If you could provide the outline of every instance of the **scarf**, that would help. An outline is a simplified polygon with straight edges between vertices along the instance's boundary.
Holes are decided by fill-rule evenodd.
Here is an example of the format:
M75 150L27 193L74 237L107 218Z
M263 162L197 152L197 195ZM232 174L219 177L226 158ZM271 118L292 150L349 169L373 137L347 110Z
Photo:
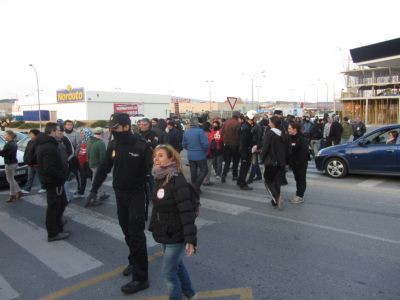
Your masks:
M93 135L92 131L88 128L82 128L81 130L84 134L83 140L82 142L86 144L87 142Z
M153 176L155 180L161 180L165 178L165 183L164 181L163 186L167 184L173 176L177 176L179 173L177 167L176 162L171 162L163 166L153 166L152 173Z

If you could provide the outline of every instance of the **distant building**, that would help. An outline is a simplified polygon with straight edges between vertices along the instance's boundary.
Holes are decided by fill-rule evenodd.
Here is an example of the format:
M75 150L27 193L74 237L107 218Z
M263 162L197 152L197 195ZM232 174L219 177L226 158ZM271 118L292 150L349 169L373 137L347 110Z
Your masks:
M50 111L50 120L54 121L58 119L85 120L107 120L112 113L121 112L125 112L132 116L140 114L149 117L167 118L170 113L170 95L133 93L114 91L106 91L86 90L83 88L73 88L69 86L67 88L58 90L50 94L41 94L40 99L41 104L40 109ZM33 95L18 100L20 112L27 111L38 110L38 102L37 95Z
M396 39L362 47L350 50L353 61L358 67L355 69L343 72L346 79L347 90L342 91L340 100L342 105L343 116L347 116L354 119L358 114L367 125L376 125L400 123L400 107L399 103L400 95L400 38Z

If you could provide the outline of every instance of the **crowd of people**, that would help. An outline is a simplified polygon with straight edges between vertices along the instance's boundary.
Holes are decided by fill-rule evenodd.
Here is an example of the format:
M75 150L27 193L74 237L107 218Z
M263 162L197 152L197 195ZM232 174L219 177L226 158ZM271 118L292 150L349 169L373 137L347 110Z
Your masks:
M66 221L63 217L64 210L72 200L84 199L84 207L101 205L110 195L99 191L109 172L113 172L113 187L116 199L118 219L129 250L128 265L123 271L124 276L132 276L132 280L120 288L125 293L130 294L149 288L146 238L144 233L149 199L153 205L149 226L155 240L161 244L164 251L162 273L171 299L198 299L197 295L193 289L189 274L183 263L184 252L189 256L196 252L197 236L195 221L196 209L189 198L202 193L201 187L217 183L225 184L229 173L241 190L250 191L252 183L263 179L274 208L282 209L284 201L281 195L281 186L287 184L286 173L292 169L296 184L296 193L290 201L296 205L304 202L308 161L322 148L349 141L352 135L356 140L367 130L359 117L351 124L346 116L340 124L338 116L329 116L311 121L309 117L299 118L292 116L283 117L282 111L276 110L272 116L259 116L256 111L250 110L245 115L234 111L228 120L217 118L209 121L200 117L192 117L185 129L180 119L141 119L134 129L128 114L113 113L108 124L110 138L106 146L103 128L75 130L71 120L47 123L43 134L36 129L29 130L30 140L24 154L24 160L28 167L28 182L22 190L14 178L17 163L15 133L7 129L5 136L6 144L0 154L5 158L6 174L10 187L10 197L6 202L15 202L25 194L29 194L38 176L40 183L40 192L46 192L47 200L46 225L49 242L67 239L71 233L63 229ZM184 177L180 154L184 148L187 152L187 158L190 171L190 186ZM71 180L76 180L77 189L74 193L70 191ZM85 194L88 178L92 183L89 195ZM215 174L213 179L212 168Z

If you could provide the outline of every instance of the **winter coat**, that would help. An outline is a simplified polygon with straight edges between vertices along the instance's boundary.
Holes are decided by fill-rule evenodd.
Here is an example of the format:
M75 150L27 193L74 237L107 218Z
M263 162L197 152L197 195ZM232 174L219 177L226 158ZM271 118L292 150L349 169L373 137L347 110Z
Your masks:
M195 125L191 125L191 127L185 131L183 138L182 144L183 148L187 150L188 160L197 161L206 160L206 155L208 148L208 141L205 133L203 129Z
M190 200L190 191L186 180L182 173L171 178L170 182L163 186L165 180L156 180L154 186L152 195L153 197L153 208L149 228L153 235L155 241L162 244L189 243L196 246L197 242L197 231L195 223L195 211L191 201Z
M103 140L99 138L95 137L91 137L88 142L87 144L86 159L89 165L89 168L97 168L104 159L106 152L106 146Z
M0 156L3 156L4 158L4 163L7 164L14 164L18 163L17 156L17 145L14 140L10 140L12 141L8 141L4 146L2 150L0 150Z
M319 123L315 122L312 126L310 132L310 139L313 140L319 140L323 138L323 125Z
M146 142L137 134L133 134L130 132L120 132L121 136L112 140L108 145L105 157L98 168L92 184L92 191L96 193L112 168L113 172L113 180L112 184L114 189L119 190L133 190L142 189L145 184L147 176L151 172L152 162L152 153L150 148Z
M150 147L153 151L155 148L159 143L159 138L157 134L154 130L150 129L144 132L139 132L139 134L146 142Z
M241 155L242 158L249 157L247 156L251 155L251 150L254 145L257 145L257 140L256 138L254 142L252 131L253 126L248 123L249 122L244 122L241 127L239 136L240 138L239 147L239 151Z
M182 139L183 135L182 134L182 130L180 130L176 128L173 127L168 131L168 135L169 143L173 148L179 152L182 151Z
M75 150L80 143L81 141L80 134L75 130L74 129L70 132L69 133L67 129L65 129L64 134L70 141L72 144Z
M263 141L263 145L261 155L261 161L264 165L269 166L274 165L282 167L287 164L287 154L288 148L286 136L282 131L276 128L271 128L271 130L268 130L265 135Z
M225 144L231 146L238 146L239 144L239 133L241 125L240 124L238 120L239 119L232 118L228 120L223 124L222 131L221 131L224 141Z
M167 133L162 128L157 125L157 126L152 127L152 129L156 134L158 138L158 143L161 144L168 144L169 142L169 137Z
M354 123L353 126L353 133L354 139L356 139L364 135L366 131L366 127L364 123L360 121L359 123Z
M68 170L66 170L61 155L59 147L59 142L53 137L42 133L37 136L36 143L37 143L36 150L36 154L38 166L38 172L40 181L44 188L52 186L59 186L64 184L68 175Z
M343 130L342 133L342 138L348 140L353 133L353 129L351 125L347 122L344 122L342 125Z
M304 165L308 163L308 147L307 143L305 139L302 135L298 134L294 136L289 136L289 165L292 167L299 165Z
M30 166L33 166L37 164L36 153L36 141L30 140L27 145L25 149L23 158L25 163Z
M212 132L206 132L209 146L208 145L207 157L214 157L222 154L223 152L223 138L221 133L221 129L215 130L214 129L210 131ZM212 147L216 147L213 150ZM215 142L212 141L214 140Z
M330 129L328 137L335 145L340 144L342 134L343 128L342 130L342 126L338 121L334 121L331 126Z

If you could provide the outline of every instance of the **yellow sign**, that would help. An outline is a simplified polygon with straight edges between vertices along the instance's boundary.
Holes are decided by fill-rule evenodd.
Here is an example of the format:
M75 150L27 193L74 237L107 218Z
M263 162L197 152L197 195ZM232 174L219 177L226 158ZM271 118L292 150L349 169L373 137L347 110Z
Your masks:
M63 90L58 90L57 93L57 102L71 102L84 101L85 99L85 97L84 88L73 88L69 85L68 84L67 89Z

